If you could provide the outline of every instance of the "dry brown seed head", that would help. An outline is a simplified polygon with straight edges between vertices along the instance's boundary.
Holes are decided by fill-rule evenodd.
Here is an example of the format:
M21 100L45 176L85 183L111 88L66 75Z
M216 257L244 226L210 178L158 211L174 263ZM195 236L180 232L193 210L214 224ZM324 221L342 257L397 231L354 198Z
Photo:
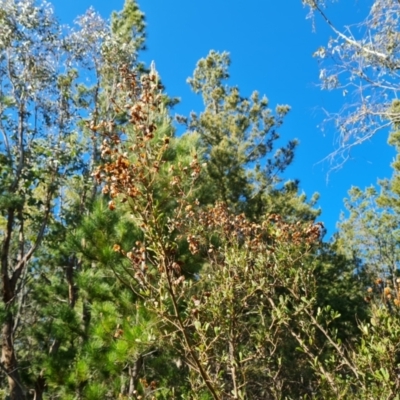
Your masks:
M120 245L116 244L114 244L113 247L113 251L116 252L120 252L121 248Z

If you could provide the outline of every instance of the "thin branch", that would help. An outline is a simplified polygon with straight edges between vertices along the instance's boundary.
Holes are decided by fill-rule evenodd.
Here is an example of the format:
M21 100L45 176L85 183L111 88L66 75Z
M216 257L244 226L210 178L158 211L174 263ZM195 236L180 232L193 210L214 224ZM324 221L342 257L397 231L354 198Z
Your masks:
M353 40L348 37L338 30L326 15L318 5L316 1L313 1L313 5L314 7L320 14L332 30L340 37L348 43L354 46L367 53L378 57L379 58L384 59L382 60L387 61L389 57L386 54L371 50L360 44L355 40Z
M39 246L44 236L48 223L50 215L51 207L52 195L54 191L52 187L55 180L56 171L53 171L51 182L48 185L47 199L46 200L44 215L42 221L39 231L33 244L29 250L17 264L15 268L14 272L11 278L11 285L13 289L23 270L27 263L31 258Z

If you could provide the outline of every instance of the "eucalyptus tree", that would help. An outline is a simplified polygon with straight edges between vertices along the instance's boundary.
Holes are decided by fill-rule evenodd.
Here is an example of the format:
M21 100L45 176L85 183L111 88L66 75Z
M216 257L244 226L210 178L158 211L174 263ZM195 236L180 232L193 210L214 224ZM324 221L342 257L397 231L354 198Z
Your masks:
M319 17L330 27L333 35L327 44L317 49L314 55L320 62L320 73L321 85L323 89L341 91L344 97L344 104L340 111L328 115L328 121L333 120L339 133L338 147L332 155L340 155L345 161L348 157L351 148L369 139L378 132L391 126L394 121L398 119L398 113L394 113L391 107L392 101L398 98L400 86L399 66L400 34L400 3L396 0L375 0L367 5L362 5L366 15L365 19L361 21L354 21L353 25L344 27L339 26L330 16L327 7L329 0L301 0L310 9L310 18ZM335 7L340 7L340 3Z
M33 0L2 0L0 16L0 148L1 165L0 186L1 273L2 292L1 319L2 375L7 379L10 399L41 398L46 382L46 357L62 359L74 339L85 335L77 308L78 290L76 279L81 263L72 253L63 252L63 247L58 245L77 224L97 193L90 177L91 167L98 157L97 144L85 122L89 118L95 124L108 109L102 93L112 91L117 83L110 73L118 63L134 64L139 49L143 48L144 28L143 16L133 1L127 1L123 12L114 14L111 28L92 8L78 20L75 28L61 27L48 3L39 4ZM132 29L132 41L127 40L130 25ZM82 303L84 318L88 309ZM73 335L66 339L67 331ZM65 362L74 356L70 353Z
M11 399L24 399L26 393L17 361L16 347L20 330L25 321L24 312L27 306L28 263L32 260L45 237L52 219L57 219L57 199L64 180L77 165L77 159L68 150L77 146L76 138L71 132L74 110L68 98L76 74L71 68L63 67L63 44L60 37L60 28L49 7L37 7L33 1L1 1L1 62L0 66L1 86L1 123L0 128L2 133L1 150L3 162L0 187L1 192L2 236L1 260L2 264L2 367L7 376Z

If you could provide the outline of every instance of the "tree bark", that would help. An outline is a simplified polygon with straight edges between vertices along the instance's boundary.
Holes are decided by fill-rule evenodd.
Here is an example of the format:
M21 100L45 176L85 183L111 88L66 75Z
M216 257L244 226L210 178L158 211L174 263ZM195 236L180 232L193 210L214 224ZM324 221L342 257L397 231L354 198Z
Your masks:
M138 359L135 362L133 366L129 366L129 374L130 378L128 396L133 396L135 388L136 388L139 378L140 371L143 365L143 356L139 355Z
M35 383L34 396L33 400L43 400L43 395L46 383L46 381L42 374L40 374Z
M10 400L26 400L25 391L21 383L17 362L13 341L13 329L14 321L11 312L8 312L3 324L1 334L2 343L1 362L5 372L6 371L9 388Z
M8 261L12 232L14 224L15 210L13 207L8 210L8 215L6 233L2 244L1 253L1 279L2 283L1 290L2 299L6 309L6 313L1 330L1 364L2 368L7 375L9 387L10 400L26 400L25 391L21 383L13 341L13 336L14 318L12 312L9 307L15 298L15 286L13 282L9 277L9 259Z

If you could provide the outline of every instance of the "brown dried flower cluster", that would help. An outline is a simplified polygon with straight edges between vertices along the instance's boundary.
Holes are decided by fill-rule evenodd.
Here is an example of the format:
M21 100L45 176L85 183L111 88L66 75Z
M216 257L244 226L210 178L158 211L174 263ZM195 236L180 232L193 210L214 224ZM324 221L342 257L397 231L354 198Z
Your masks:
M224 203L217 203L216 206L208 210L201 211L197 217L199 222L205 229L211 233L220 231L229 242L237 242L242 243L249 249L255 250L263 246L271 247L276 239L282 242L289 242L294 245L301 245L305 244L309 245L320 242L323 226L321 223L311 224L298 223L292 224L283 221L279 215L271 215L261 223L252 222L247 219L244 214L234 215ZM187 239L194 251L198 251L198 241L193 235ZM211 248L208 252L213 252Z
M112 100L116 114L125 114L132 132L128 133L124 126L118 126L114 121L102 122L96 126L91 125L92 131L100 132L104 139L100 148L104 163L98 166L93 174L98 184L105 182L102 192L110 196L109 209L114 210L116 206L115 200L121 193L123 196L122 203L130 198L135 198L142 194L143 186L148 186L151 182L152 177L160 168L161 156L169 146L169 137L162 138L162 142L150 148L149 143L154 138L157 128L156 119L162 105L161 89L155 74L145 75L139 81L136 75L129 71L126 67L122 67L120 71L123 80L117 85L119 90L126 96L124 105L118 105L116 99ZM130 139L126 139L130 133Z
M367 288L367 294L364 299L367 302L371 302L376 295L382 301L388 305L394 304L396 307L400 307L400 278L396 278L394 281L378 278L374 280L375 286Z
M170 144L170 136L157 137L158 125L163 123L163 99L157 75L153 72L148 75L144 74L139 80L136 74L129 71L126 67L122 67L120 71L122 79L117 88L120 95L118 99L112 99L116 115L125 115L126 124L116 124L114 120L110 121L103 121L96 125L90 124L90 129L103 137L100 149L103 163L96 168L93 175L98 184L106 183L102 189L102 193L110 196L109 209L114 210L117 206L116 200L119 196L122 203L132 199L136 202L149 202L148 194L152 191L161 167L165 163L164 155ZM182 176L188 177L192 180L197 178L202 171L196 154L188 166L178 164L176 169L172 164L168 171L170 179L169 184L172 191L182 192Z

